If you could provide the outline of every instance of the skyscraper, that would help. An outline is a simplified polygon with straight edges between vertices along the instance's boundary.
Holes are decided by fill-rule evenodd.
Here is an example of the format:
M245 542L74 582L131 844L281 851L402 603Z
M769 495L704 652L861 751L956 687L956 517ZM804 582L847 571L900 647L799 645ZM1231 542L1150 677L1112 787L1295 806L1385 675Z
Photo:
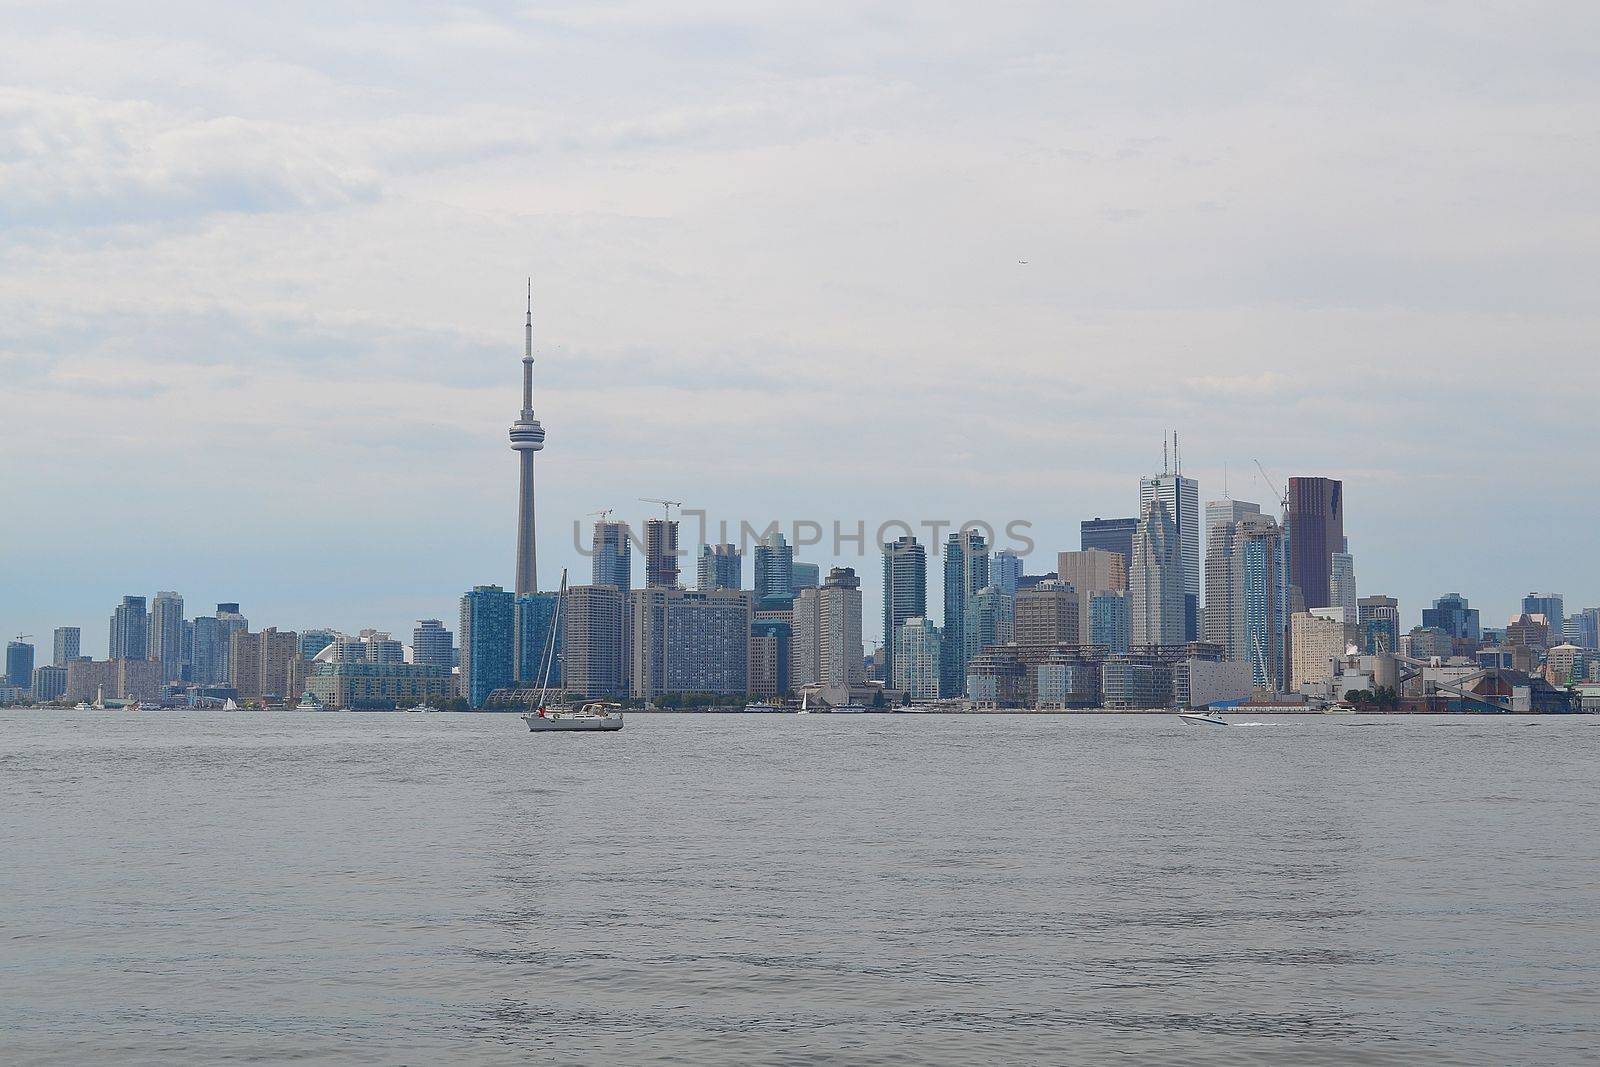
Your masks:
M310 628L299 632L299 654L309 662L330 645L334 643L340 636L336 631L326 628Z
M1085 550L1098 549L1117 553L1122 557L1125 569L1131 568L1134 532L1138 524L1138 518L1121 518L1105 519L1097 517L1091 520L1083 520L1080 525L1080 549Z
M794 601L791 652L791 682L795 689L812 683L828 687L860 686L865 680L862 638L862 605L859 579L852 568L832 568L821 587L802 589Z
M156 594L151 606L148 637L148 658L162 664L162 681L176 681L183 679L183 661L182 652L184 613L184 600L180 594L170 591L161 591Z
M622 591L608 584L570 587L563 608L562 634L562 682L564 690L592 698L623 695L627 692L626 642L624 628L627 613Z
M1104 643L1092 640L1091 605L1094 597L1103 592L1125 591L1128 587L1128 562L1120 552L1106 549L1092 548L1076 552L1060 552L1057 559L1057 572L1060 579L1069 582L1076 591L1080 605L1080 638L1086 643ZM1126 640L1121 651L1126 651Z
M945 547L943 612L944 616L942 652L944 659L941 674L941 691L943 696L954 697L964 694L966 669L964 612L969 599L990 584L989 547L983 535L976 528L948 534Z
M480 585L463 595L460 602L460 679L461 693L473 708L482 707L493 690L511 686L513 679L514 595L497 585Z
M1345 613L1344 617L1347 622L1356 618L1358 614L1358 595L1353 556L1348 550L1347 538L1343 550L1330 554L1330 578L1329 607L1342 608Z
M1024 571L1024 562L1022 557L1012 550L1007 549L998 552L992 557L990 583L1006 595L1015 596Z
M1131 594L1126 590L1112 590L1094 593L1090 600L1090 630L1086 644L1105 648L1112 655L1123 655L1128 653L1131 645Z
M1364 651L1369 654L1398 654L1400 650L1399 642L1400 632L1398 604L1394 598L1378 595L1358 599L1358 625L1364 644Z
M454 665L453 636L436 618L419 620L413 634L413 662L417 664L442 667L448 672Z
M651 518L645 524L646 586L654 588L677 588L679 580L678 547L678 524L676 520Z
M1289 482L1286 528L1290 561L1289 582L1298 591L1305 610L1332 606L1332 555L1347 550L1343 521L1342 481L1321 477L1293 477Z
M698 591L647 587L634 593L632 650L633 664L630 673L630 694L636 698L651 699L669 693L747 694L750 687L749 667L751 624L751 600L749 594L735 588Z
M820 587L821 583L820 565L795 560L792 564L791 590L793 595L797 595L801 589Z
M522 688L535 688L545 681L553 690L562 684L561 660L563 652L560 626L553 626L558 595L554 592L519 595L515 601L514 640L514 670L517 681ZM549 665L548 677L544 675L545 664Z
M1176 525L1163 494L1152 492L1143 502L1140 522L1135 534L1133 563L1130 579L1130 637L1132 646L1181 645L1188 641L1186 597L1181 549Z
M124 596L111 617L108 650L108 660L146 660L149 652L148 619L144 596Z
M1249 664L1254 688L1281 692L1286 686L1284 642L1288 625L1288 594L1286 560L1281 529L1273 518L1262 515L1252 503L1234 511L1231 520L1217 515L1219 521L1208 530L1204 640L1222 647L1225 659Z
M1019 592L1015 595L1013 637L1020 650L1030 653L1056 648L1061 645L1076 646L1082 644L1080 598L1070 582L1052 578Z
M631 591L631 546L628 526L625 522L602 520L594 524L592 550L592 585L614 585L626 595Z
M19 639L8 642L6 650L6 679L9 685L31 691L35 654L35 647L23 640Z
M785 610L791 605L795 594L793 577L793 550L781 534L774 529L763 537L754 548L753 574L756 609L764 611Z
M904 620L895 631L894 673L889 683L892 688L903 690L916 700L931 700L939 697L942 638L939 629L926 617L913 617Z
M927 570L926 551L914 536L906 535L883 545L883 627L884 678L892 684L895 677L894 660L896 645L896 629L909 618L927 616Z
M1148 501L1159 500L1164 504L1171 521L1176 544L1183 642L1198 639L1201 584L1200 519L1197 482L1176 471L1163 470L1162 474L1140 479L1141 517ZM1135 560L1138 555L1136 530L1135 545ZM1138 628L1137 607L1134 624Z
M231 664L231 636L234 632L248 630L248 621L238 610L238 603L217 603L215 617L199 617L194 620L194 645L192 679L201 685L230 686Z
M519 455L520 471L515 593L519 595L538 592L536 557L535 495L533 455L544 447L545 432L541 424L535 417L532 398L533 355L531 309L531 282L530 278L525 326L525 353L523 359L523 401L519 419L512 424L509 433L511 447ZM466 647L463 633L463 652Z
M1010 643L1014 635L1015 598L993 585L987 585L969 597L963 611L963 656L966 666L987 648Z
M742 554L734 544L702 545L697 562L697 588L702 591L725 590L740 590L742 586Z
M1565 620L1564 595L1560 593L1529 593L1522 599L1522 612L1528 614L1541 614L1545 616L1550 629L1550 638L1553 643L1558 643L1564 639L1564 624Z
M53 635L53 665L64 667L72 660L79 658L81 645L81 632L78 626L64 626L55 628Z
M1468 599L1456 592L1450 592L1436 599L1432 607L1423 609L1421 615L1422 627L1439 630L1458 640L1476 643L1481 640L1480 612L1470 607Z

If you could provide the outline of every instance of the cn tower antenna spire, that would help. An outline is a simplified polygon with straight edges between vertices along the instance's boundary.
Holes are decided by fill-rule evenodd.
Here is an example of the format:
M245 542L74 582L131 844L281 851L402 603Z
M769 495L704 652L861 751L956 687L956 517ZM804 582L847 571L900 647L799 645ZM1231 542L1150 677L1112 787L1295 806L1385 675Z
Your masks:
M510 445L519 455L520 478L519 485L519 506L515 587L517 595L537 592L535 505L533 456L544 447L545 431L534 415L532 400L532 374L534 361L532 339L531 276L528 281L527 309L525 321L525 353L523 359L523 401L520 416L510 429Z

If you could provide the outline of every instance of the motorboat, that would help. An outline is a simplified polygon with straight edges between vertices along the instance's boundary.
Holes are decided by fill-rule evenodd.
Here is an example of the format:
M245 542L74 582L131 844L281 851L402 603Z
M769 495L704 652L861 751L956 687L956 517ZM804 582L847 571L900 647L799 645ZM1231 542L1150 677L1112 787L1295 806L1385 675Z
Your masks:
M866 713L868 709L864 705L857 703L846 703L832 706L831 712L835 714L859 714Z
M1203 713L1179 713L1178 717L1184 724L1194 726L1227 726L1232 725L1215 712L1207 712Z
M620 704L597 701L593 701L574 708L560 708L552 709L541 707L535 712L521 716L532 732L574 732L617 731L623 728L623 715Z
M93 710L92 705L85 701L81 701L73 707L73 711L88 711Z
M320 711L324 710L324 705L311 693L307 691L303 695L299 702L295 707L295 711Z
M411 707L404 709L407 713L425 713L435 710L428 706L420 703Z
M751 713L780 713L787 710L782 704L769 701L757 701L745 704L744 711Z

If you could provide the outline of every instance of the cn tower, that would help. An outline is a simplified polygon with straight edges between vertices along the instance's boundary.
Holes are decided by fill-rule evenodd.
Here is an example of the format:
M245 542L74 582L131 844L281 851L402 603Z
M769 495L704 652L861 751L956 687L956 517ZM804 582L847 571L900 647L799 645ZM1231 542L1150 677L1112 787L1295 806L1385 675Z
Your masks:
M534 453L544 448L545 431L534 415L532 400L533 357L530 277L525 332L525 353L523 359L523 399L520 417L510 426L509 435L512 449L518 453L520 460L519 506L515 592L520 595L537 592L535 501L533 466Z

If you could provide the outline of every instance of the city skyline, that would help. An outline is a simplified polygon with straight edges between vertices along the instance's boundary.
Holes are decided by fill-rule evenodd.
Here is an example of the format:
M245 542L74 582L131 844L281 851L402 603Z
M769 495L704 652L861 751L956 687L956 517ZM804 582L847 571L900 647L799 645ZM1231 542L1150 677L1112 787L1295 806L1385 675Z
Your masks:
M1 122L33 150L0 177L6 281L0 307L4 488L20 520L0 535L0 621L15 634L83 626L85 651L103 656L101 619L121 595L177 590L192 604L231 600L282 626L409 631L417 618L450 617L461 591L488 580L514 589L506 545L517 502L506 490L508 309L530 271L540 319L539 410L554 443L538 457L541 585L589 567L571 544L571 519L619 505L642 527L638 496L675 497L729 518L878 522L902 515L1027 517L1039 542L1029 570L1076 546L1079 520L1137 514L1128 486L1157 470L1156 444L1176 426L1203 504L1231 492L1273 511L1276 496L1252 470L1343 481L1360 590L1395 596L1407 621L1444 591L1460 590L1498 626L1532 589L1559 588L1573 605L1600 602L1584 558L1600 502L1572 488L1562 457L1586 454L1582 400L1595 380L1585 229L1596 194L1564 177L1592 171L1593 146L1571 135L1600 97L1600 77L1548 43L1582 37L1584 21L1552 8L1537 27L1508 12L1388 20L1319 8L1270 48L1239 8L1174 14L1159 27L1128 13L1009 12L959 35L937 14L897 14L888 34L870 12L824 7L807 26L779 28L751 14L662 8L645 49L619 25L568 14L537 21L494 12L394 16L381 51L295 48L296 39L371 40L370 23L329 8L286 22L198 8L158 31L115 5L71 22L43 7L12 14ZM860 573L868 634L879 633L879 566L869 557L808 559ZM892 480L862 434L864 417L892 418L898 436ZM1369 63L1372 34L1415 57L1402 71ZM1526 410L1537 432L1504 440L1487 430ZM1107 56L1151 55L1148 88ZM581 70L611 88L575 99L563 80ZM1523 507L1483 508L1506 491Z

